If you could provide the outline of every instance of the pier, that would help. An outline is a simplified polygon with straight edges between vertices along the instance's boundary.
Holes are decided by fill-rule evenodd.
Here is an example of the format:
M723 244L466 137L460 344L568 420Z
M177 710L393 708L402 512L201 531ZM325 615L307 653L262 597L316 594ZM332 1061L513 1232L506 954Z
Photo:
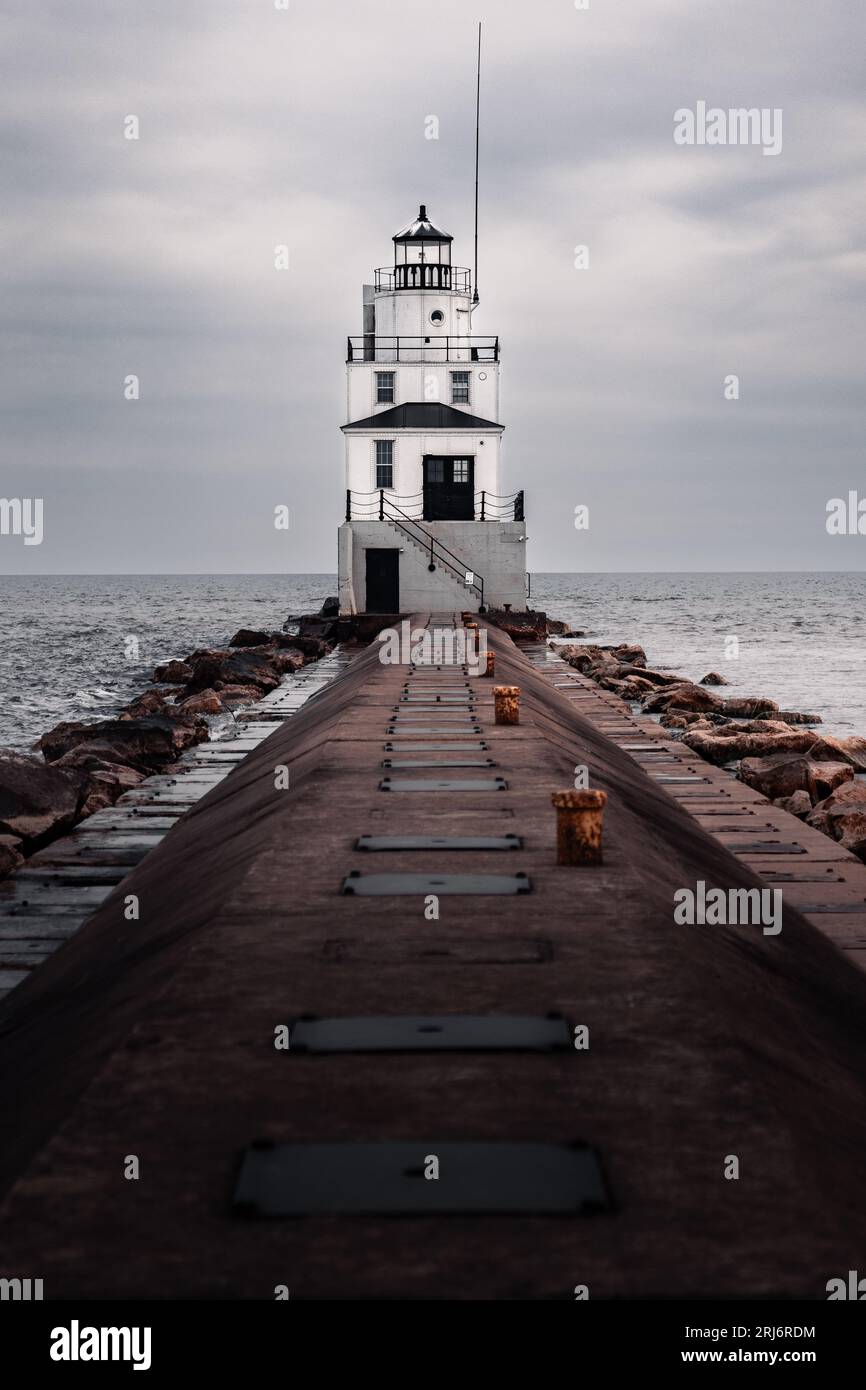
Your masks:
M306 669L285 678L280 687L234 719L234 726L224 737L190 748L170 771L150 776L111 806L90 816L71 832L31 856L14 877L0 885L0 999L6 996L68 939L191 807L223 778L283 720L292 716L345 666L348 659L338 650Z
M376 641L233 764L127 874L83 926L0 1005L0 1106L18 1119L2 1156L1 1274L38 1272L48 1298L272 1298L281 1286L295 1299L533 1299L691 1297L698 1281L706 1296L824 1298L826 1280L858 1266L866 1223L860 1198L866 1119L862 1079L866 1054L863 865L672 741L660 727L585 680L539 644L522 649L488 626L496 679L452 669L383 665ZM676 925L673 894L702 880L729 890L778 883L784 894L783 927ZM557 866L552 792L570 788L578 765L607 796L601 866ZM492 687L520 686L520 724L495 724ZM459 622L459 615L414 614L413 626ZM130 894L139 919L124 916Z

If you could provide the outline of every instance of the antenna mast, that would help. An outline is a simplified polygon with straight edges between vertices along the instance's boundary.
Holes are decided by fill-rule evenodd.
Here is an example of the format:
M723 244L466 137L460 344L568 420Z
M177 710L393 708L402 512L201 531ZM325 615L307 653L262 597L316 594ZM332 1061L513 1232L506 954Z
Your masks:
M479 138L480 116L480 81L481 59L481 37L482 25L479 20L478 28L476 99L475 159L475 220L474 243L474 283L473 306L478 304L479 300L478 287L478 200L479 178Z

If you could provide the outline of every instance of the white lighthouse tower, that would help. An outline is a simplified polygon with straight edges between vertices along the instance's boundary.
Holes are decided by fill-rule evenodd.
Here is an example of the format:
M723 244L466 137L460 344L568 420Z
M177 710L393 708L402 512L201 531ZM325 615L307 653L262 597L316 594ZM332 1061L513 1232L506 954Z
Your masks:
M339 592L341 613L400 613L502 607L527 608L523 492L504 495L501 477L502 424L499 418L499 338L474 335L472 321L475 307L469 270L451 265L452 236L436 227L422 204L417 217L393 237L394 265L374 271L374 285L364 285L362 335L348 338L346 452L346 520L339 530Z

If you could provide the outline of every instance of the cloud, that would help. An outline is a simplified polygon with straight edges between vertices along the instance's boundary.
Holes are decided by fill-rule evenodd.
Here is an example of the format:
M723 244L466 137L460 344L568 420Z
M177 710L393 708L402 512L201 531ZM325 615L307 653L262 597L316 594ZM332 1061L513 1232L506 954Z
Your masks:
M325 570L334 568L335 532L341 516L345 337L360 330L361 285L391 256L390 237L422 200L456 238L455 259L466 264L471 252L475 16L461 2L293 0L287 14L263 0L141 0L18 5L2 19L5 106L2 353L3 494L45 496L46 538L42 547L0 546L2 570ZM823 502L862 481L865 107L858 68L864 27L860 0L766 0L697 7L692 0L625 0L579 12L566 0L500 0L479 9L485 22L479 331L501 334L508 488L527 487L532 568L866 568L866 556L825 536ZM696 102L784 108L784 150L772 161L755 148L676 148L673 112ZM274 505L288 501L295 523L288 537L267 524ZM567 519L579 502L592 501L591 531L576 534ZM726 374L741 376L740 401L723 400ZM590 245L590 270L574 270L574 245ZM274 245L289 246L290 271L274 270ZM124 401L123 379L138 374L141 399ZM126 115L140 117L140 140L122 138ZM440 140L424 140L424 119L439 116Z

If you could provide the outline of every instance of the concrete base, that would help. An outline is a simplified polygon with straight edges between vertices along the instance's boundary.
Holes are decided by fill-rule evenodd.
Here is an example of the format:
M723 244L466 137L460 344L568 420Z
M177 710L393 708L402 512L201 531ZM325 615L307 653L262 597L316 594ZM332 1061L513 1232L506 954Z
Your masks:
M399 551L399 607L402 612L420 611L477 610L481 601L475 589L461 583L452 570L438 563L431 573L429 552L390 521L346 521L338 531L338 562L340 614L366 613L366 549L394 549ZM513 611L526 611L525 522L424 522L424 530L459 559L462 567L484 581L484 605L500 608L509 603Z

